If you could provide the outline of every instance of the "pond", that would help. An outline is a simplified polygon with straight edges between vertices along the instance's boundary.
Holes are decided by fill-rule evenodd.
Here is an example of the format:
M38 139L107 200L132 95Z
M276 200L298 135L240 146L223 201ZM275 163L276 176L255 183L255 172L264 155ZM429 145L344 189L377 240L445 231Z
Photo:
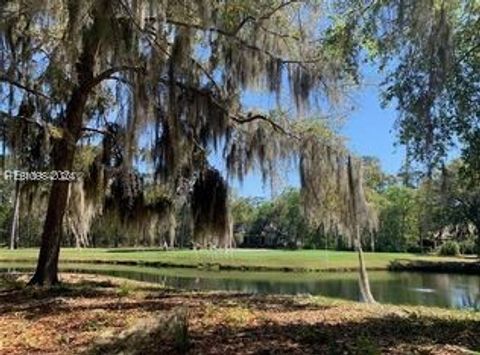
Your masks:
M292 295L303 294L318 295L351 300L359 300L357 273L353 272L323 273L319 272L313 273L233 271L207 271L198 269L178 268L154 268L150 267L98 264L69 264L60 265L61 271L102 274L136 280L163 284L167 286L192 290L218 290L268 294L287 294ZM435 306L449 308L472 309L480 309L480 276L476 275L443 274L438 273L370 271L369 275L372 292L376 300L381 303ZM0 272L30 271L34 269L32 264L16 263L0 263Z

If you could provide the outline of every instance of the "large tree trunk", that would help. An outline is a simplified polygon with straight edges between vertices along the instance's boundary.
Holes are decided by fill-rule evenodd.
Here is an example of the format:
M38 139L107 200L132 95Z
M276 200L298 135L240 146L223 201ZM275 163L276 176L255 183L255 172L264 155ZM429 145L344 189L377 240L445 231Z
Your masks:
M18 244L18 227L19 223L20 203L20 181L17 180L15 183L15 192L14 209L12 223L10 233L10 250L13 250L17 248Z
M58 283L58 263L59 253L63 232L63 218L66 210L68 199L69 181L54 180L52 185L49 197L48 207L41 240L41 246L36 271L29 283L31 285L52 285ZM82 125L82 118L87 98L88 93L79 88L73 92L72 98L68 106L66 118L66 128L62 138L55 145L53 155L53 166L55 171L72 171L76 148L76 143L80 136Z
M72 171L76 149L76 143L81 137L83 121L83 115L89 94L95 84L94 70L96 57L100 47L102 34L108 7L108 1L96 1L92 9L93 22L90 28L83 35L83 45L82 52L76 65L78 84L73 91L67 106L64 124L64 131L61 139L55 143L53 154L53 169L57 171ZM28 284L33 285L50 285L58 283L58 260L63 231L63 220L67 207L69 187L69 182L56 180L52 184L44 227L41 240L41 245L36 272Z
M31 285L51 285L58 282L58 261L60 245L62 237L62 223L66 205L68 192L68 182L60 181L54 181L52 187L49 199L47 214L41 239L41 246L36 271L29 283Z

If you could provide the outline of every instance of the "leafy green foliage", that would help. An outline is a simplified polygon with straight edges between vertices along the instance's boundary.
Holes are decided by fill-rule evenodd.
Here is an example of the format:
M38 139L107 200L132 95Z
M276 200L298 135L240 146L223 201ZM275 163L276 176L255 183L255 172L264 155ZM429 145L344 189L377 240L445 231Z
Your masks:
M460 247L458 243L454 241L447 241L446 243L442 244L442 245L439 250L439 255L444 256L458 256L460 253Z
M383 171L380 165L380 161L378 158L371 156L362 156L364 182L366 187L367 188L377 192L381 192L385 190L386 187L394 183L394 177L390 176Z
M280 247L296 248L315 244L313 236L315 232L304 217L301 209L300 196L298 189L287 189L275 199L271 201L267 201L249 207L249 224L245 227L245 236L243 241L245 246Z
M407 0L376 2L365 15L364 37L366 47L376 59L380 58L387 71L387 76L384 85L384 103L395 103L399 112L397 123L400 143L407 144L409 151L416 160L425 163L429 174L444 161L451 146L457 143L464 148L464 157L479 156L478 140L480 109L480 46L478 42L478 34L480 30L480 3L475 0L460 0L446 1L442 0L424 1Z
M418 211L416 203L416 191L410 188L395 185L386 189L382 197L384 198L379 217L380 221L379 229L377 237L377 246L378 250L387 251L410 251L418 246Z

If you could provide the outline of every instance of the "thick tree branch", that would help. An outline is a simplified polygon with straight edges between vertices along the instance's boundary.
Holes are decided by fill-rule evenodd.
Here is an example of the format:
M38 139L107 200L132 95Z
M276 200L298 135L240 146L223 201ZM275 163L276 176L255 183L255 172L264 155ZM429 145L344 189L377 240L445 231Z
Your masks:
M176 26L191 28L199 30L206 32L212 31L229 37L236 41L240 45L244 48L254 51L262 53L268 56L285 64L310 64L319 62L323 59L321 57L315 58L306 58L305 60L289 58L283 58L276 54L264 48L257 46L246 41L227 31L213 27L206 27L196 24L187 23L177 20L168 20L167 22Z
M207 32L215 32L222 35L236 39L240 39L236 36L246 24L251 21L255 23L259 23L272 17L276 13L282 9L292 4L302 2L299 0L290 0L282 3L267 13L262 15L258 17L250 16L245 17L237 26L234 31L228 31L214 26L210 27L205 27L197 24L189 23L184 22L171 19L167 19L166 22L173 25L193 28Z
M153 38L148 38L149 43L154 46L168 57L171 58L171 53L160 44L156 38L156 33L147 30L141 27L135 20L135 18L131 12L129 7L122 1L120 1L120 4L124 9L132 22L138 31L144 34L151 35L149 36ZM220 86L216 82L212 75L194 58L190 57L190 60L194 66L196 66L207 78L214 86L217 91L221 92Z
M47 95L39 91L26 86L22 84L17 81L12 79L5 75L0 75L0 82L4 82L14 86L27 92L36 96L39 96L49 100L51 100L51 98Z
M12 116L7 113L3 111L0 111L0 115L2 118L15 119L23 120L27 123L32 124L42 129L46 128L51 131L54 130L60 132L64 132L63 128L47 122L46 121L28 117L24 116ZM91 127L83 127L81 131L87 132L91 132L100 134L105 135L110 135L111 133L107 131ZM60 139L61 137L51 136L55 139Z
M463 54L456 62L458 64L462 63L462 62L470 56L477 52L480 48L480 42L478 42L465 52Z
M243 47L250 50L260 52L265 54L273 59L277 60L285 64L307 64L316 63L322 60L322 58L308 58L304 60L288 58L283 58L270 51L250 43L239 37L238 34L247 23L251 21L257 24L259 24L273 16L277 12L286 7L296 3L300 3L300 0L293 0L284 2L269 12L256 18L252 16L246 16L233 31L229 31L216 27L206 27L199 24L191 23L173 19L167 19L166 22L175 26L191 28L205 32L214 32L232 39L238 43ZM283 39L290 38L297 40L301 39L292 35L280 34L274 31L268 29L264 26L260 26L261 29L273 35L276 35Z
M258 120L264 121L268 123L277 131L288 136L297 140L300 140L300 137L291 132L290 132L267 116L260 114L249 114L245 115L240 113L231 113L229 109L222 104L218 99L214 97L210 91L186 85L186 84L177 81L173 84L184 90L193 92L199 95L208 97L214 105L226 114L230 119L239 124L244 124L252 122ZM160 79L160 81L166 84L171 82L167 79Z
M40 121L36 119L29 117L20 115L16 116L13 116L6 112L2 111L0 111L0 115L2 118L13 119L11 120L15 119L22 120L28 123L33 124L39 127L39 128L43 128L47 123L44 121Z
M260 114L255 114L253 115L242 116L238 115L229 115L230 118L234 121L240 124L243 124L259 120L263 121L269 124L273 127L273 129L285 135L300 141L300 137L299 137L291 132L288 131L283 127L274 121L270 118L264 115Z
M112 79L112 75L113 75L120 72L128 71L141 73L145 73L145 68L141 67L137 67L122 65L124 66L119 66L110 68L102 72L96 76L90 81L86 84L86 88L87 90L91 90L92 89L103 81L103 80Z
M91 127L83 127L82 130L84 132L90 132L98 134L106 135L110 135L111 137L112 133L110 131L106 130L99 129Z

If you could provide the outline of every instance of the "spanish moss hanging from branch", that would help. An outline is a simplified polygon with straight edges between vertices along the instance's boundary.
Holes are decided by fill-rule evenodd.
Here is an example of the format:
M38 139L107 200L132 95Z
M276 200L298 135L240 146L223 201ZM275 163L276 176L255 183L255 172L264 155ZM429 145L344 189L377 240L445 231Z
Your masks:
M210 246L227 248L232 247L232 232L230 211L228 205L228 188L224 180L218 171L212 168L208 168L202 171L194 184L191 199L191 206L194 242L201 247L208 247Z
M359 255L359 284L363 300L367 302L375 302L371 293L361 245L361 232L366 231L373 234L377 227L377 217L373 209L367 201L364 193L361 161L353 157L339 148L334 149L330 146L315 139L307 139L301 150L300 167L302 197L306 216L315 225L323 227L324 231L338 233L347 237L351 248L355 247Z

